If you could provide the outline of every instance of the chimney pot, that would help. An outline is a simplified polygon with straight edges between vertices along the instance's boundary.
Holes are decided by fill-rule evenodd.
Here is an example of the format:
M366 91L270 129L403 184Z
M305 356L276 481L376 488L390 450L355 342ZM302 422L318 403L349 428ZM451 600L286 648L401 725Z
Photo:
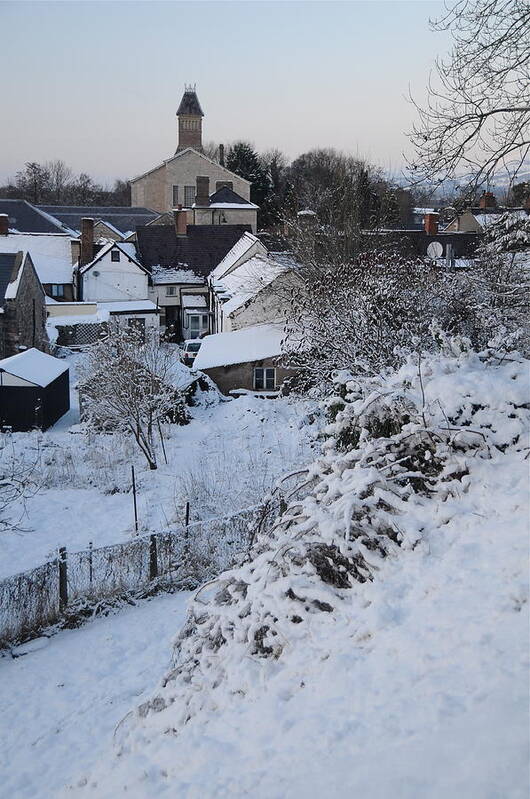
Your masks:
M493 193L485 190L479 200L479 207L482 209L491 208L495 208L497 205L496 199Z
M9 232L9 216L6 214L0 214L0 236L7 236Z
M177 236L187 236L187 213L185 209L183 209L180 203L177 208L173 209L173 213L175 225L175 228Z
M209 192L209 177L205 176L197 176L196 181L196 192L195 203L197 206L206 207L210 205Z
M94 257L94 218L81 218L81 236L80 259L80 265L83 266L91 262Z
M439 213L428 213L424 215L424 229L427 235L438 235L438 227Z

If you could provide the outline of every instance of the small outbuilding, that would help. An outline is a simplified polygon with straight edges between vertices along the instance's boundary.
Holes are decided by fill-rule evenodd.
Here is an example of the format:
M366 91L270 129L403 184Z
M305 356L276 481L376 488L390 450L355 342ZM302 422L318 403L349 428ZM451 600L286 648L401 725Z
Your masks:
M256 393L272 397L277 395L284 380L293 376L293 371L281 364L280 358L282 354L283 324L259 324L238 330L206 336L202 342L194 362L194 369L202 371L212 379L222 393L235 395L243 393Z
M27 431L36 427L45 430L51 426L69 410L69 368L65 362L36 349L32 348L0 361L0 428L7 427L17 432Z

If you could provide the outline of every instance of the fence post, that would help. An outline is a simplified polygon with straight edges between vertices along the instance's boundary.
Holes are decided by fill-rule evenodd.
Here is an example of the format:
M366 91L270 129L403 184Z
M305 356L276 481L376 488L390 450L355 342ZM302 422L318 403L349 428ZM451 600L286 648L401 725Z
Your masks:
M151 533L150 540L150 545L149 572L149 578L152 582L158 575L157 550L156 535Z
M89 541L89 579L90 589L92 589L93 577L93 542Z
M68 602L67 573L67 555L65 547L60 547L58 561L59 569L59 606L62 611L67 606Z
M136 536L138 533L138 516L137 509L136 486L134 465L131 466L132 478L133 497L134 509L135 531Z

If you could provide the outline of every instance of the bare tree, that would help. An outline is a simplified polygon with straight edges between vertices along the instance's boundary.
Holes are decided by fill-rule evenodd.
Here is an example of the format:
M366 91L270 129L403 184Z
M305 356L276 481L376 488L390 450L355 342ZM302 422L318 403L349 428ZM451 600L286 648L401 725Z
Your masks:
M73 178L73 172L71 168L67 166L65 162L60 159L56 159L46 163L45 168L49 176L49 184L50 200L57 204L61 204L67 201L67 194Z
M35 494L40 488L35 473L39 455L31 462L16 452L10 433L0 433L0 532L8 530L20 530L20 524L25 512L26 500ZM19 509L15 520L11 512L15 508Z
M453 37L453 47L448 59L437 59L435 67L435 79L429 83L429 98L426 108L415 103L420 118L411 136L417 154L411 165L412 176L416 181L429 180L440 184L448 178L459 178L469 186L471 191L488 181L501 169L508 171L513 178L527 157L530 149L530 6L527 0L460 0L449 8L441 19L431 22L433 30L450 31Z
M99 343L91 350L82 374L79 387L82 410L82 418L89 430L107 430L132 434L151 470L157 469L156 433L161 437L160 424L167 421L186 423L188 419L185 408L184 397L177 384L179 374L185 367L178 363L173 349L159 344L158 334L144 331L117 323L110 326L108 337Z

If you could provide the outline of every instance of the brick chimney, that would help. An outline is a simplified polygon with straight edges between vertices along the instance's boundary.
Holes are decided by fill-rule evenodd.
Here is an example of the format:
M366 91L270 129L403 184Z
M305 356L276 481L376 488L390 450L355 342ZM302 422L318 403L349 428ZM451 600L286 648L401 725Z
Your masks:
M497 202L495 197L492 192L484 191L479 200L479 206L481 209L492 208L497 208Z
M187 236L187 211L182 209L182 204L178 204L177 208L173 209L173 213L175 225L176 235L179 236Z
M0 214L0 236L7 236L9 231L9 216L6 214Z
M438 235L438 229L439 213L426 213L424 216L424 229L427 235Z
M195 202L196 206L207 207L210 205L209 192L209 177L205 176L197 176L196 181L196 193Z
M80 258L80 265L83 266L91 262L94 257L94 218L81 218L81 235Z

